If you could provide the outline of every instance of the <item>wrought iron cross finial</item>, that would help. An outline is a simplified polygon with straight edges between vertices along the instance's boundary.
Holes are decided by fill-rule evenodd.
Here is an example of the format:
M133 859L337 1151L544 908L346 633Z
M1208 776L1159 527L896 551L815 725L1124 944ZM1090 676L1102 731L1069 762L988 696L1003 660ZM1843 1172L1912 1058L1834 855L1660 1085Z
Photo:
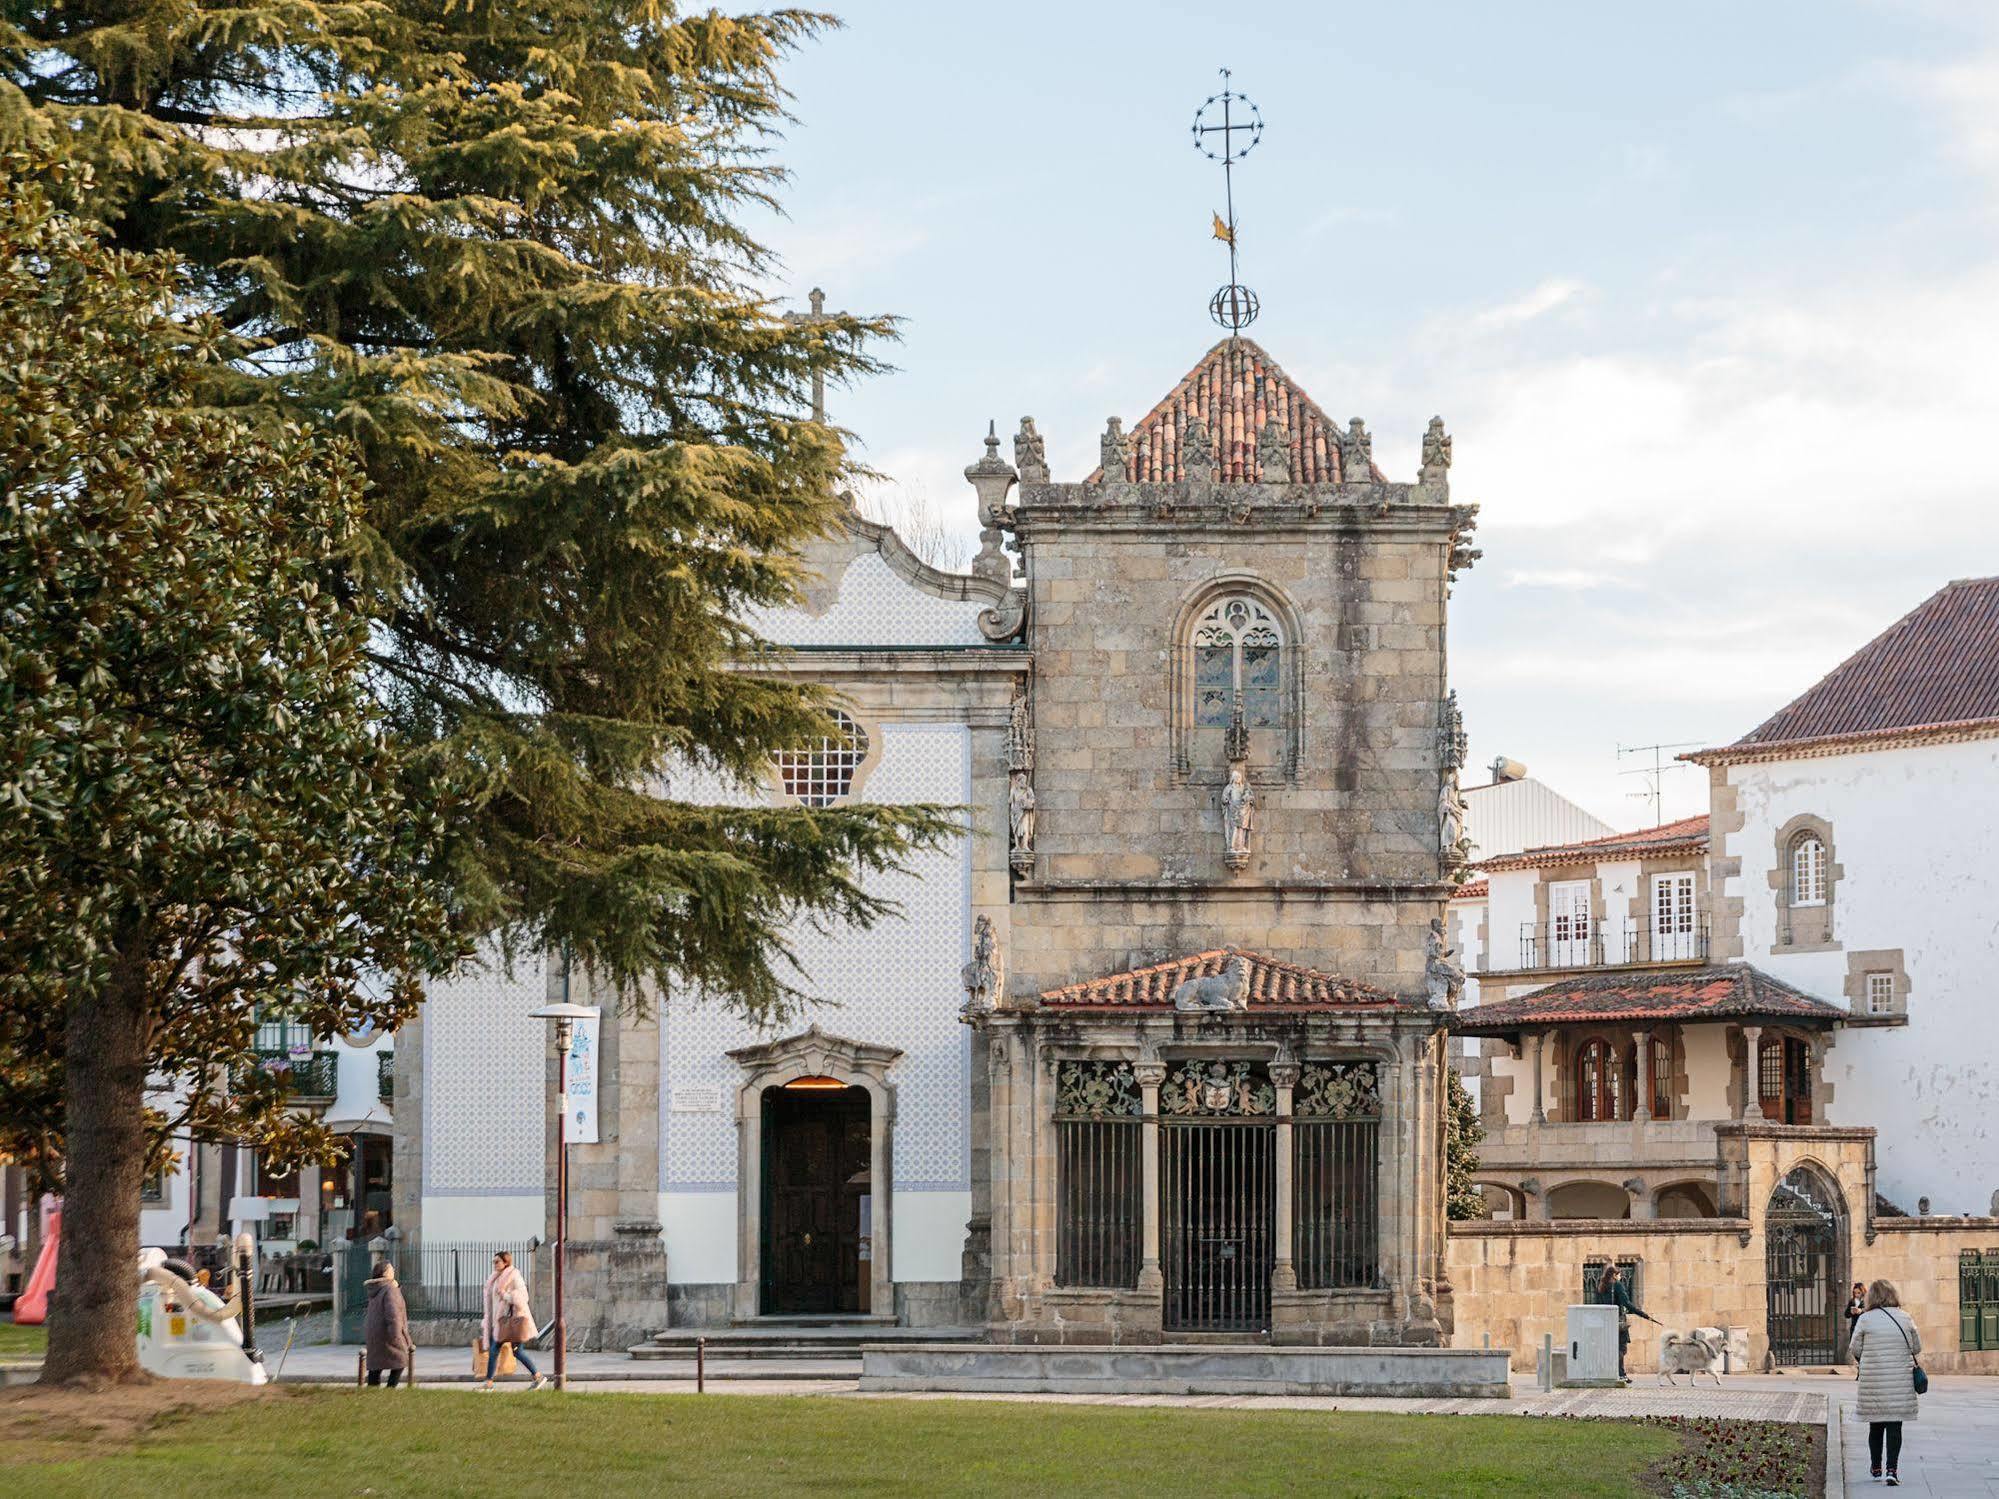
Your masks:
M1224 90L1206 99L1194 118L1192 133L1197 150L1224 167L1227 218L1215 215L1214 236L1227 244L1230 268L1229 281L1210 299L1211 316L1234 335L1256 318L1259 307L1254 293L1237 281L1237 224L1233 212L1232 167L1259 143L1263 127L1260 112L1247 96L1230 89L1231 69L1221 68Z

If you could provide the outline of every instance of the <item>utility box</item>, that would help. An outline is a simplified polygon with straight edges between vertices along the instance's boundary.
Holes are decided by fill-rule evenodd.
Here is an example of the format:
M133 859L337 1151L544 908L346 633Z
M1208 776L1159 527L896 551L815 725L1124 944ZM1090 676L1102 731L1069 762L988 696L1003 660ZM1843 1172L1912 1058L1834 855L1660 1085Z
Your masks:
M1567 1310L1568 1357L1565 1384L1571 1387L1603 1387L1621 1385L1618 1369L1618 1308L1613 1305L1571 1305Z

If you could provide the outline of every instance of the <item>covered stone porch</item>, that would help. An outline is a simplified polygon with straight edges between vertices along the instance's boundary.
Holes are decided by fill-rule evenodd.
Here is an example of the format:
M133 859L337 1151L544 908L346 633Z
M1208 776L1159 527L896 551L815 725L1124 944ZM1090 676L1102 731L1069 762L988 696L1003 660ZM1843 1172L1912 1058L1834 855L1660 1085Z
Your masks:
M1478 1180L1494 1218L1520 1220L1713 1218L1725 1211L1716 1126L1739 1123L1808 1127L1825 1117L1824 1055L1845 1013L1744 964L1698 970L1634 971L1576 978L1507 1001L1463 1011L1452 1022L1461 1036L1480 1038L1484 1139Z

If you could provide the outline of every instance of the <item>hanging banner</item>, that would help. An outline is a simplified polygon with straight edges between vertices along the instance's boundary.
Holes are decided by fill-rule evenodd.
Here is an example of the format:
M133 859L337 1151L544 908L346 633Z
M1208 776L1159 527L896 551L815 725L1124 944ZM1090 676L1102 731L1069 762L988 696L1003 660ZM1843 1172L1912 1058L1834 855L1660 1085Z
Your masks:
M565 1120L565 1138L568 1143L598 1143L598 1054L600 1035L601 1008L591 1007L590 1016L575 1021L567 1068L568 1111Z

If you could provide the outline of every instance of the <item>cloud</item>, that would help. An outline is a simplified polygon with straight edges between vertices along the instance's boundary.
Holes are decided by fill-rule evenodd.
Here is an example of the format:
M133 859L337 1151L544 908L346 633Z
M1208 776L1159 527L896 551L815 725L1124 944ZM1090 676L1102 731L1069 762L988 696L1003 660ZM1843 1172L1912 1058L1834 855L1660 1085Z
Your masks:
M1549 278L1523 295L1473 315L1467 322L1473 331L1490 334L1513 329L1536 320L1555 310L1585 297L1592 290L1585 282L1567 278Z
M1917 93L1939 113L1948 131L1953 154L1975 171L1999 181L1999 52L1989 52L1937 67L1915 71L1908 75Z
M1570 591L1580 591L1626 585L1625 579L1606 572L1579 568L1555 568L1551 569L1515 569L1505 574L1505 586L1511 588L1540 588Z

